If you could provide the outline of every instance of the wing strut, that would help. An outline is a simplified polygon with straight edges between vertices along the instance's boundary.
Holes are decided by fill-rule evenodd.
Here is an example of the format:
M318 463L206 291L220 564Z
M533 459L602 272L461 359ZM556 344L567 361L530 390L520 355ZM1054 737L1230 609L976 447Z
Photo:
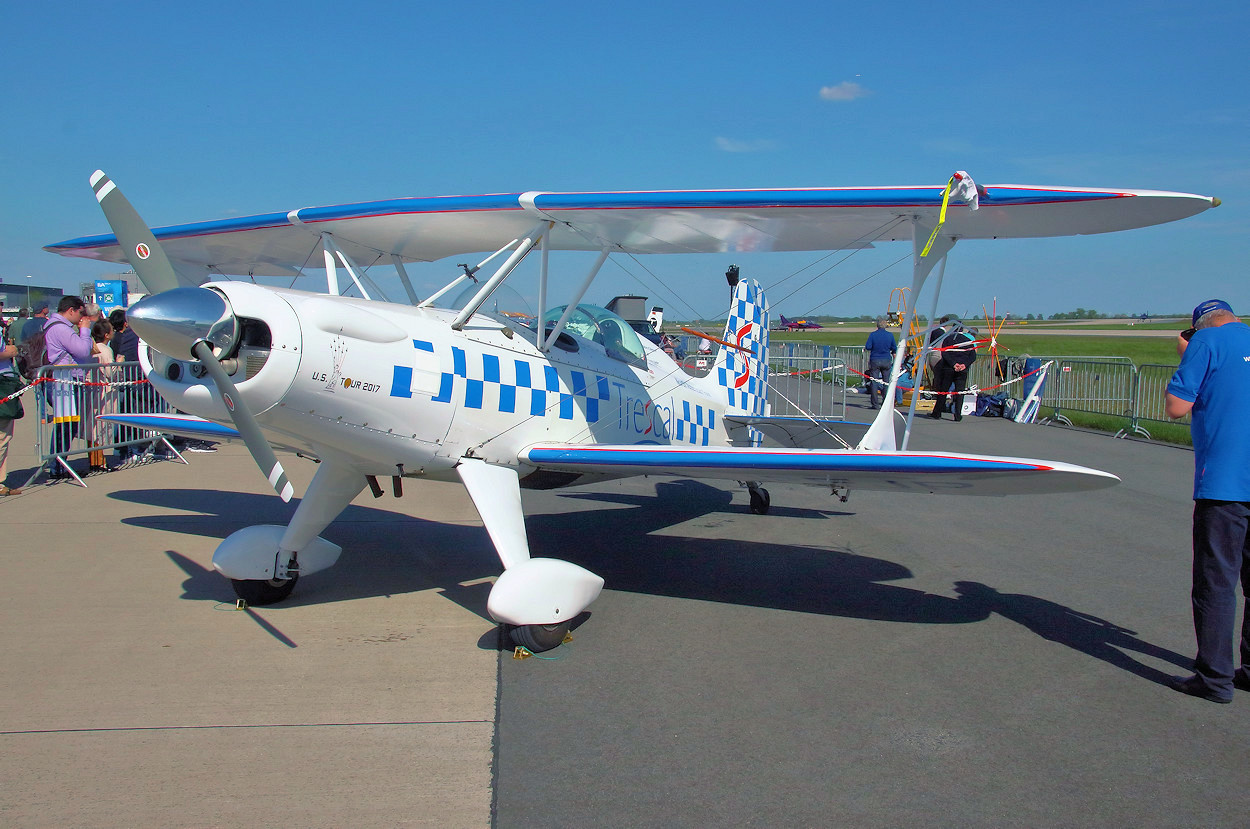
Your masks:
M339 287L337 277L337 272L334 262L335 256L342 263L365 300L370 300L371 298L362 283L352 262L334 242L329 233L322 233L321 237L327 270L327 290L332 295L339 295Z
M541 343L540 350L545 352L550 350L570 317L573 313L609 255L609 249L605 247L600 252L599 256L575 294L571 298L563 313L551 331ZM542 316L546 309L540 309L540 329Z
M918 298L928 276L934 267L940 264L929 316L931 322L936 319L939 298L948 254L957 241L957 237L939 234L940 227L924 220L919 216L912 216L913 242L913 274L912 297ZM920 394L913 391L902 442L902 451L907 449ZM918 388L929 347L927 334L916 357L918 370L916 388ZM910 331L915 318L918 301L914 299L909 309L902 331ZM892 374L890 389L886 390L892 400L898 377L896 369ZM900 352L905 350L905 341L900 347Z
M507 251L513 250L523 239L517 237L487 257L472 268L468 267L467 263L458 265L464 272L423 301L419 303L417 307L431 307L434 302L461 284L467 279L472 279L477 282L474 274L493 260Z
M540 242L544 239L554 223L544 220L534 227L520 242L519 246L480 289L458 314L451 326L455 330L462 330L465 324L528 253Z
M397 273L407 294L412 305L418 305L419 299L414 290L404 266L402 258L397 254L391 254L391 258Z

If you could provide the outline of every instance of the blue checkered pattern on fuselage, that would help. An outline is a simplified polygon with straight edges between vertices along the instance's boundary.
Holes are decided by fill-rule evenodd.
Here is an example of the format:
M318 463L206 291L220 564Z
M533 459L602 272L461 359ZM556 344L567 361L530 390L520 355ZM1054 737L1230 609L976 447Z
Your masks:
M506 413L527 413L532 416L546 416L549 411L561 419L572 420L574 416L575 397L586 401L583 409L587 423L597 423L600 417L600 403L609 401L611 397L609 382L605 377L587 374L580 371L570 371L564 383L555 367L548 364L536 364L520 359L501 359L498 354L482 353L480 370L470 372L466 353L462 348L452 346L453 372L443 372L440 391L433 402L451 402L456 377L462 378L464 390L463 405L471 410L487 408Z
M709 445L717 416L712 408L685 400L643 401L643 394L630 398L631 409L626 412L624 395L645 391L640 387L627 392L620 382L597 374L514 358L505 358L493 353L480 353L480 361L471 359L464 349L451 346L452 372L441 371L439 392L431 398L434 403L453 403L458 383L463 390L460 402L465 408L542 417L553 416L563 420L574 420L575 407L580 406L587 423L598 423L616 418L618 427L644 441L688 443L692 445ZM412 368L395 366L391 397L412 397ZM431 342L413 340L414 349L432 353L436 350ZM618 386L619 400L613 403L611 390Z

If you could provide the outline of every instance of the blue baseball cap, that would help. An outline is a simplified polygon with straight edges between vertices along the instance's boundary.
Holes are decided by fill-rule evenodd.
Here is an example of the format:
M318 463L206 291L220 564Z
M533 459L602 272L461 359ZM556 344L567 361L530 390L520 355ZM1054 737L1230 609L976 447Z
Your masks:
M1219 310L1224 310L1233 313L1233 309L1227 302L1217 299L1211 299L1201 303L1194 308L1191 324L1196 327L1198 320L1203 316L1212 311Z

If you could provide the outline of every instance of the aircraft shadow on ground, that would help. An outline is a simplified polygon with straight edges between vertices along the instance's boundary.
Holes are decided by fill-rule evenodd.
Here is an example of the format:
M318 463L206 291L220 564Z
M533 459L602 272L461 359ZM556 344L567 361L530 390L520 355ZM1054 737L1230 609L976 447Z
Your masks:
M611 503L614 507L528 515L526 521L533 555L567 559L603 576L609 590L852 618L924 624L960 624L980 621L997 612L1039 635L1155 682L1167 683L1168 675L1137 662L1123 651L1132 651L1187 668L1190 659L1136 638L1134 631L1042 598L1021 594L1004 594L977 582L956 582L954 598L889 583L912 577L902 564L828 547L807 547L734 538L695 538L656 532L681 523L723 512L728 526L746 509L733 503L733 493L693 480L658 481L655 496L619 492L567 491L556 498ZM345 548L339 563L329 570L304 577L292 597L271 610L434 589L489 622L485 601L500 565L483 528L422 519L376 507L349 506L323 535ZM114 497L164 507L182 507L191 502L202 515L156 515L124 519L127 524L221 538L250 523L285 523L294 506L260 510L256 494L186 490L118 492ZM185 572L183 599L233 603L235 599L227 579L172 549L165 555ZM845 515L832 511L792 509L792 513L812 518ZM483 633L482 647L498 645L494 632Z

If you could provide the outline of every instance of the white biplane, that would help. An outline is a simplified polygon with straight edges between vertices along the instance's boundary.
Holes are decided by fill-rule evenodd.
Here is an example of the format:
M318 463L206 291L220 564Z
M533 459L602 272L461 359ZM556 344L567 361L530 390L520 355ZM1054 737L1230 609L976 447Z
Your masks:
M609 310L579 303L605 260L613 252L636 254L830 250L898 240L913 244L913 297L958 240L1102 233L1178 220L1219 204L1209 197L1167 192L977 185L961 171L944 186L920 187L521 194L396 200L315 208L149 230L112 182L98 170L90 181L115 235L78 238L46 247L57 254L130 263L152 294L133 305L128 316L147 346L140 355L150 383L184 415L131 417L125 422L193 436L242 436L275 491L288 500L293 491L271 446L294 450L320 463L289 524L248 527L225 538L212 563L250 604L274 603L289 596L299 577L332 566L342 550L318 535L367 486L380 496L379 478L424 478L460 480L468 490L504 567L489 596L488 612L535 652L558 646L572 621L599 595L604 580L572 562L530 556L520 491L638 474L664 474L745 482L757 513L769 508L765 480L811 483L843 496L852 489L967 495L1000 495L1097 489L1119 481L1111 474L1060 462L907 450L896 443L892 383L881 411L857 445L836 450L764 445L764 434L784 440L802 431L792 419L770 417L767 400L769 311L763 290L752 280L737 283L713 372L694 378ZM536 317L531 321L492 311L491 297L523 258L540 250ZM424 301L415 296L404 264L495 251ZM555 304L548 295L548 251L595 250L600 254L568 301ZM296 274L318 254L326 274L326 293L274 288L220 276ZM361 268L393 264L411 304L371 300ZM348 275L362 297L340 294L339 270ZM502 263L479 283L473 273L498 258ZM461 301L443 304L460 287Z

